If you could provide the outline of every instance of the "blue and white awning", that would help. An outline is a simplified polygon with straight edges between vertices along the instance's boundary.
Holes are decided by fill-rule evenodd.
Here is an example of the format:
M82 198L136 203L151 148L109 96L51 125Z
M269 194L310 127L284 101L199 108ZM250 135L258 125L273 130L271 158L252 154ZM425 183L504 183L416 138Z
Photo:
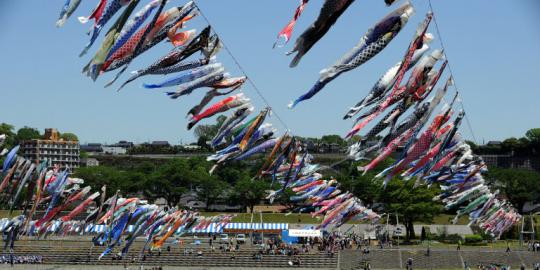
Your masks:
M94 225L91 231L93 233L101 233L105 231L106 227L106 226L102 224L103 225Z
M1 219L0 220L0 232L1 232L6 228L10 221L8 218L3 218Z
M199 233L203 234L210 233L222 233L224 229L237 230L288 230L289 227L287 223L229 223L224 226L220 223L211 223L205 228L197 229L193 228L186 232L188 233ZM84 229L84 233L102 233L106 230L106 225L102 224L98 225L91 224L87 224ZM134 232L135 228L133 225L129 225L126 229L127 232ZM183 226L177 229L177 233L184 231ZM160 230L162 226L159 227L158 230Z
M236 223L229 223L223 228L227 229L236 230L287 230L289 226L288 227L288 223Z
M206 228L200 229L193 229L189 230L189 233L219 233L223 232L223 226L220 224L222 223L210 223Z

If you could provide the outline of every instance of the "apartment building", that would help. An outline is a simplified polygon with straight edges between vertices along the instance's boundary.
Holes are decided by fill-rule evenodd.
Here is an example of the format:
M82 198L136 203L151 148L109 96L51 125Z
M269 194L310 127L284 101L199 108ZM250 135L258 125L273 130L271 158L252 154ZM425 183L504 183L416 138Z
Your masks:
M21 144L22 153L24 157L35 162L40 162L47 159L49 168L51 168L56 165L63 169L67 168L69 170L79 167L80 157L80 146L78 141L66 141L60 138L58 131L52 128L45 129L45 134L43 139L35 139L24 141Z

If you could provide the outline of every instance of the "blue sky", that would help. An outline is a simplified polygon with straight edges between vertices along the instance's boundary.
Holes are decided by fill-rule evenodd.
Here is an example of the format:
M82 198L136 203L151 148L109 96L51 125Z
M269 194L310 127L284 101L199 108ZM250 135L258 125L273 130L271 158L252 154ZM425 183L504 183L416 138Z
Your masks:
M182 100L170 100L162 92L142 89L141 82L158 82L164 78L160 76L147 76L134 82L119 93L110 88L102 88L112 74L101 77L95 83L81 74L81 69L99 46L100 38L88 56L79 59L79 53L88 40L85 33L90 26L78 24L76 17L89 14L98 0L83 0L81 6L63 28L57 29L54 25L64 0L40 1L4 1L0 2L1 66L2 82L0 114L0 122L13 123L17 128L26 125L40 128L53 127L78 134L81 142L113 142L124 139L140 142L152 140L168 140L173 143L193 141L192 131L186 131L185 113L205 94L202 89ZM358 42L365 31L394 8L386 8L382 0L355 1L332 28L303 59L299 66L293 69L287 67L291 59L283 54L292 48L294 39L316 18L323 0L312 0L299 20L291 41L286 48L272 49L276 34L290 20L299 0L199 0L198 3L226 44L273 107L295 134L306 136L320 136L324 134L345 134L350 128L351 122L340 120L344 112L369 91L380 75L401 58L417 26L423 19L428 7L426 0L412 0L417 12L405 28L384 51L364 65L339 77L313 98L290 110L285 105L309 89L318 77L318 71L333 63ZM537 85L540 59L540 2L535 0L503 1L432 0L452 68L473 129L478 141L522 136L527 129L540 126L540 92ZM171 49L165 42L139 58L130 65L131 70L145 67ZM232 75L242 75L228 55L222 50L218 59L223 62ZM259 109L264 104L250 86L246 85L243 90ZM201 17L187 25L201 30L206 22ZM466 138L472 138L465 124L461 130ZM170 0L168 6L183 4L187 1ZM280 131L284 129L273 116L271 120ZM432 44L431 48L439 48L438 37ZM432 26L430 32L437 34Z

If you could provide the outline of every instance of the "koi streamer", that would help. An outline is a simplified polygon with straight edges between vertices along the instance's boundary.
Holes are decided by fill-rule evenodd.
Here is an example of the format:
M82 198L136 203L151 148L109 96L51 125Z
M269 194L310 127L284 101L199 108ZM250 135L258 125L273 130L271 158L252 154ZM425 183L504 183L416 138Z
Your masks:
M160 82L143 84L144 89L177 88L164 94L174 99L197 93L196 89L206 88L201 101L189 110L189 130L201 121L221 113L232 111L219 128L210 145L219 149L206 158L215 163L210 172L228 163L262 156L265 161L252 181L268 177L278 187L268 191L268 199L272 201L289 189L294 193L288 199L296 204L294 211L307 212L323 218L319 228L338 227L347 222L361 220L376 222L380 217L349 192L344 192L336 179L324 177L319 171L324 167L316 164L300 139L287 133L276 136L277 130L265 120L271 115L271 107L264 108L251 118L247 117L256 110L244 93L231 94L245 83L247 77L231 77L223 64L215 59L223 44L209 25L197 35L195 30L180 30L200 12L193 2L163 11L167 0L153 0L131 16L140 0L100 0L90 16L78 18L83 23L94 20L89 41L80 56L85 54L97 39L110 19L123 9L121 14L108 31L95 55L82 71L95 81L100 74L122 68L108 85L115 82L137 57L168 38L173 49L151 64L137 70L120 86L119 90L140 77L150 75L170 75ZM457 131L464 113L459 113L452 122L452 103L445 105L428 124L434 110L443 99L451 82L451 77L443 88L433 91L447 64L442 51L430 49L428 45L433 38L427 31L433 15L429 12L418 28L402 59L388 70L376 83L367 95L348 110L343 119L356 117L355 125L346 137L352 137L381 114L387 113L361 140L350 147L349 156L355 160L368 159L369 163L358 168L366 173L402 146L404 150L396 162L376 176L386 183L396 174L406 179L415 178L417 184L439 184L442 193L433 199L441 201L447 209L459 208L455 219L468 214L471 222L494 236L498 236L519 220L520 216L514 208L486 185L481 175L486 169L482 160L474 155ZM0 191L8 200L10 209L32 207L27 214L0 222L0 232L11 232L22 230L22 234L42 236L49 234L87 233L92 231L92 226L105 225L106 231L95 240L107 246L99 258L103 258L119 246L125 255L136 237L145 235L147 241L140 252L161 247L171 237L193 229L204 229L212 223L227 224L233 216L227 215L205 218L194 212L175 209L163 209L136 198L122 198L118 192L107 200L105 191L92 193L83 180L71 178L66 171L35 164L17 155L19 146L3 151L4 158ZM359 43L333 65L321 71L320 77L309 91L291 103L291 107L314 96L339 75L360 66L381 52L405 26L415 9L407 1L368 30ZM290 54L296 53L289 66L297 66L302 58L329 30L354 0L325 0L315 21L298 37ZM309 1L301 0L292 19L280 32L274 46L284 46L290 40L296 23ZM80 0L67 0L56 25L61 27L80 5ZM89 223L72 219L88 208L101 194L101 204L86 219ZM39 206L46 208L46 214L37 220L30 220ZM59 213L70 205L76 207L66 215L59 217ZM208 106L216 96L224 96L221 100ZM376 143L368 147L367 140L374 138ZM385 0L388 7L397 1ZM402 86L407 73L411 74ZM149 23L143 24L153 14ZM442 64L436 71L440 59ZM1 143L6 136L0 136Z

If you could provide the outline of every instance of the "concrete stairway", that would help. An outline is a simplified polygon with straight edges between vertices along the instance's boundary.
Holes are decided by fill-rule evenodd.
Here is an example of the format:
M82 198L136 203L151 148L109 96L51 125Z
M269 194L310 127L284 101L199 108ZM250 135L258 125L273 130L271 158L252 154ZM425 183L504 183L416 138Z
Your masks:
M164 248L160 256L156 251L151 255L146 255L143 264L148 265L173 266L224 267L252 267L277 268L290 267L288 262L293 258L285 255L263 255L262 260L254 260L252 256L257 250L256 248L246 247L241 247L241 250L234 252L234 259L231 259L233 252L224 252L217 250L212 252L208 246L187 246L195 250L202 250L203 256L199 257L195 254L184 254L183 250L177 247L173 248L168 253ZM112 257L119 249L112 252L101 260L98 260L98 256L104 249L104 247L94 248L92 254L89 253L90 248L87 242L79 242L63 243L57 246L46 243L41 244L33 242L26 245L23 243L18 244L14 251L14 255L41 255L45 264L52 264L59 265L63 264L76 265L140 265L139 254L138 254L142 247L142 242L136 242L125 257L121 260L113 260ZM324 253L320 252L314 252L299 255L302 268L315 268L336 269L338 258L335 256L331 258Z
M371 264L372 269L402 269L406 268L407 258L413 258L413 269L462 269L465 262L473 269L479 264L489 265L490 264L509 265L518 270L522 263L527 269L531 269L534 263L540 262L540 252L535 253L531 252L521 251L511 252L507 253L503 251L488 251L468 250L464 251L446 250L431 250L429 256L426 254L426 250L412 249L398 249L387 250L373 249L367 255L358 250L346 250L340 252L339 268L344 269L361 269L367 263Z

